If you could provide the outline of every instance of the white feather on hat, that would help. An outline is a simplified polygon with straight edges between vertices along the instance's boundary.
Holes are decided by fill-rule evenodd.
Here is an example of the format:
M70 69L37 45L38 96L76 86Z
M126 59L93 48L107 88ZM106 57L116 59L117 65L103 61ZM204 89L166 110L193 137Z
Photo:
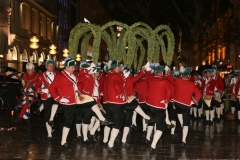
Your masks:
M111 68L112 61L113 60L109 60L107 64L109 70L110 66Z
M181 66L180 69L180 73L182 73L187 69L185 67Z
M166 65L164 69L166 71L168 71L170 69L169 66Z

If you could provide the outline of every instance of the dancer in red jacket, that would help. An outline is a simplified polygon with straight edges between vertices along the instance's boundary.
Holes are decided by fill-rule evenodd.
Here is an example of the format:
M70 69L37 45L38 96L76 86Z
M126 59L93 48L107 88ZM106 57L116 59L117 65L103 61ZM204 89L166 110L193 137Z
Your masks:
M224 90L224 85L222 77L217 74L217 69L216 65L213 65L212 68L213 72L212 75L213 73L213 78L216 82L216 89L214 91L214 97L216 101L215 108L217 115L216 121L218 122L220 121L221 107L222 100L221 99L221 95L223 94Z
M124 126L122 140L122 145L124 146L128 146L130 145L126 142L127 136L129 132L130 127L132 124L133 111L134 112L135 112L142 116L143 118L149 122L150 118L148 115L146 115L139 105L139 104L135 96L134 89L134 83L142 77L144 73L151 69L150 67L150 63L147 63L144 67L144 68L137 76L133 77L130 74L130 69L124 69L123 74L124 85L124 89L126 93L127 101L126 105L124 107L125 113Z
M74 72L75 66L75 62L71 57L67 57L69 58L65 59L64 66L65 67L61 74L56 75L53 81L48 88L51 95L55 101L59 102L63 112L65 120L64 121L64 126L62 132L62 136L61 145L62 149L69 151L73 150L68 146L66 140L71 127L73 124L75 116L75 109L77 102L79 94L80 94L77 87L77 76Z
M53 118L58 108L58 103L55 101L53 99L48 89L50 85L53 81L56 75L61 73L58 71L54 71L54 64L55 64L54 60L49 59L49 60L46 61L46 67L47 71L39 75L38 79L34 87L38 92L41 96L41 98L45 112L45 117L46 127L48 134L48 141L51 142L52 140L52 132L53 122Z
M148 105L148 109L150 114L150 117L154 117L154 119L156 123L156 131L153 137L153 139L150 150L150 153L157 152L156 145L166 127L166 120L165 122L166 116L166 111L165 111L169 102L171 98L171 88L169 87L169 83L167 79L163 76L164 66L154 66L154 75L147 78L147 87L148 87L147 91L147 95L146 104Z
M203 109L205 110L206 120L207 121L203 121L203 124L207 125L205 124L213 125L214 111L215 110L213 110L216 105L216 100L214 98L214 91L216 87L216 82L212 77L212 69L207 69L206 72L207 72L207 76L204 83L203 84Z
M182 74L182 79L175 79L175 91L173 97L174 104L179 114L178 115L182 114L182 118L181 116L179 116L179 120L181 124L183 127L182 133L183 133L182 137L182 141L181 146L184 147L186 146L186 139L188 132L188 127L190 124L190 110L191 104L196 104L199 100L201 98L201 94L199 90L194 84L190 79L189 81L189 75L191 71L191 69L190 69L182 67L180 69L181 76Z

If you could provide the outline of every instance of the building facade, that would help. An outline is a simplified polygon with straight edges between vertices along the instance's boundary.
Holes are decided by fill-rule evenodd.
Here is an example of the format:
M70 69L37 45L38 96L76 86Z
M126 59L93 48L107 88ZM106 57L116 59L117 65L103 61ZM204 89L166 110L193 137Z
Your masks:
M11 13L5 13L5 16L8 15L8 23L7 21L9 31L4 40L0 39L1 45L3 41L5 48L1 46L0 62L2 67L6 66L14 68L19 71L25 71L25 63L32 62L36 65L40 65L45 59L52 58L56 60L56 55L49 55L49 46L52 44L56 44L58 35L57 16L52 13L52 12L36 1L30 0L4 0L5 9ZM33 36L37 36L39 40L38 45L40 46L36 49L32 49L30 46L30 38ZM2 38L2 31L1 33L0 33ZM4 3L2 0L0 2ZM7 43L5 42L7 38Z

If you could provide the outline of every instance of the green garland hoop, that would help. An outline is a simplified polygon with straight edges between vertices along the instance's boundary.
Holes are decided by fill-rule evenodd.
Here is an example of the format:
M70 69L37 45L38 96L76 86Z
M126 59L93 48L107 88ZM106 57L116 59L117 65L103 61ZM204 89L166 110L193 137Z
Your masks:
M109 59L113 59L122 61L126 66L130 67L133 65L134 69L141 69L142 64L144 60L146 53L147 55L147 61L152 62L158 62L161 54L166 65L170 65L171 63L175 48L175 41L174 36L169 26L165 25L161 25L157 27L153 30L150 26L142 22L137 22L130 26L120 22L116 21L111 21L102 26L95 25L93 24L79 23L71 30L68 45L69 43L69 54L74 57L75 57L79 50L81 51L82 59L86 59L88 46L90 39L93 38L93 62L97 63L99 59L99 55L100 45L103 40L106 44L108 49L109 55ZM121 32L120 37L116 37L116 26L120 26L124 29ZM144 43L148 46L142 44ZM79 44L81 44L80 49Z

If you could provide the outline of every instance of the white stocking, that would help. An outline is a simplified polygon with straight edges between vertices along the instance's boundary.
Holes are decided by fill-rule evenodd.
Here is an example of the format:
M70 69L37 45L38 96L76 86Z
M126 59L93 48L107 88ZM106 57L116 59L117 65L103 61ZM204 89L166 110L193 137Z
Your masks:
M43 102L39 108L40 113L44 108Z
M55 115L58 108L58 105L57 104L53 104L52 107L50 119L49 121L53 121Z
M166 111L166 116L165 120L166 124L171 125L171 121L170 123L168 111L166 108L165 113Z
M153 126L148 126L147 128L147 132L146 139L150 141L150 138L153 130Z
M82 127L83 139L85 142L88 138L87 134L88 132L88 126L90 125L86 124L82 124Z
M158 141L161 137L162 133L163 132L159 130L155 130L157 131L155 132L151 146L154 150L156 147L156 145Z
M209 112L210 114L209 110L205 110L206 117L206 121L209 121L209 114L210 116Z
M110 128L107 126L105 126L104 129L104 134L103 143L107 143L107 142L109 138Z
M182 134L183 134L182 138L182 142L186 143L186 139L188 132L188 126L183 126Z
M175 125L173 126L175 127L171 128L171 135L174 135L176 126L176 121L173 121L172 119L171 124Z
M77 137L81 136L81 124L76 124Z
M210 120L213 121L214 115L214 110L210 110Z
M70 128L63 127L62 136L61 145L64 145L66 142L67 138Z
M46 128L48 133L48 137L52 137L52 127L48 125L48 122L46 122Z
M143 131L146 131L147 127L147 125L144 118L142 119L143 127Z
M108 145L109 147L113 147L114 146L114 142L119 132L119 129L112 128L110 140L109 139Z
M98 109L98 105L94 105L91 109L92 109L92 111L96 114L99 119L99 120L104 121L105 119L102 114L99 108Z
M140 106L136 106L138 107L134 110L145 119L149 120L151 118L149 116L145 114L143 110L142 110Z
M182 114L177 114L179 122L180 122L182 128L183 124L183 119Z
M193 107L193 111L195 119L197 116L197 107Z
M128 132L129 134L129 129L131 128L128 127L124 127L123 131L122 142L123 143L125 143L127 138Z
M94 116L92 116L88 129L90 132L93 127L95 123L96 117Z
M100 120L96 120L96 121L93 127L90 132L91 135L94 135L96 131L100 126Z
M133 125L137 126L136 121L137 114L134 110L133 112L132 121L132 125Z

